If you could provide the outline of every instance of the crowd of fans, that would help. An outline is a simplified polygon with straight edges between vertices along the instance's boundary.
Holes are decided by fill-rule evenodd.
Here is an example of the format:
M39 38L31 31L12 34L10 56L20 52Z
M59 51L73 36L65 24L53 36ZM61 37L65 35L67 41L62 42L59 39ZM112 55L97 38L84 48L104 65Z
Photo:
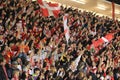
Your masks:
M112 20L111 18L103 16L101 17L92 12L80 11L82 10L71 8L73 7L65 7L61 6L61 10L57 18L53 16L47 17L42 16L42 12L39 5L37 1L33 2L30 0L0 0L0 80L120 80L120 21L116 20ZM92 41L94 41L109 33L113 33L114 35L114 39L107 45L102 48L97 52L94 50L88 50L88 46L92 44ZM68 17L68 24L70 31L70 37L68 45L65 38L63 23L63 17L66 12L69 16ZM82 56L81 57L78 65L76 69L76 70L73 71L71 67L75 65L75 64L76 63L72 64L75 60L80 55Z

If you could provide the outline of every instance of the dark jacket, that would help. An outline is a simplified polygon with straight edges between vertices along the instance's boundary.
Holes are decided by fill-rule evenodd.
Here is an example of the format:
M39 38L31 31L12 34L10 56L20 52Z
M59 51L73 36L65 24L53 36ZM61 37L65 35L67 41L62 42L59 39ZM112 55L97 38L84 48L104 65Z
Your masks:
M0 64L0 80L7 80L5 74L2 66Z

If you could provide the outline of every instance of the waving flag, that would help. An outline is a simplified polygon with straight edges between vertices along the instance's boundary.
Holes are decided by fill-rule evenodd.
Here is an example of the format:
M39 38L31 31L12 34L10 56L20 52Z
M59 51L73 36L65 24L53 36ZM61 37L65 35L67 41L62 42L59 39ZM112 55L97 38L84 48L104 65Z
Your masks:
M75 72L77 69L77 67L81 57L81 55L80 55L74 60L76 61L73 61L69 68L73 71L71 72Z
M63 18L64 31L67 43L68 43L70 36L69 32L69 28L67 24L67 19L68 15L66 13Z
M40 0L38 0L38 2L42 11L43 16L48 17L49 16L53 16L57 17L60 11L60 7L59 7L58 3L54 3L48 2L50 3Z
M95 51L101 44L104 48L114 37L114 34L112 33L110 33L105 36L101 38L96 41L93 41L91 45L87 47L90 49L94 48Z

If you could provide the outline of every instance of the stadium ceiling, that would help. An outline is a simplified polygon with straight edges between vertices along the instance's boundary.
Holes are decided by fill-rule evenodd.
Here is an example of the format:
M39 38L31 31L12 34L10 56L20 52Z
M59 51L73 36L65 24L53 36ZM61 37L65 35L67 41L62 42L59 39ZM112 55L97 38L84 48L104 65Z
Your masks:
M48 1L57 2L61 4L68 5L66 6L71 6L77 8L83 9L84 10L96 12L98 14L107 16L111 17L112 15L112 3L109 1L113 1L111 0L107 1L109 0L45 0ZM116 4L115 5L115 17L120 20L120 5ZM114 0L119 2L120 2L120 0Z
M105 0L108 1L113 2L119 5L120 5L120 0Z

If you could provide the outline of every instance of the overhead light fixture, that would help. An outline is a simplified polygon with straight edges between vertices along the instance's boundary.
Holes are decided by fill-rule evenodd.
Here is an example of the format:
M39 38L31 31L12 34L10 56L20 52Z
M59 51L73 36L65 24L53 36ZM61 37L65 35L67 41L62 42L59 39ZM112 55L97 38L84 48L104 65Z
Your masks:
M115 10L115 14L120 14L120 11L119 10Z
M86 4L86 1L84 0L72 0L72 1L82 4Z
M97 8L101 10L106 10L107 7L104 5L99 4L98 3Z

